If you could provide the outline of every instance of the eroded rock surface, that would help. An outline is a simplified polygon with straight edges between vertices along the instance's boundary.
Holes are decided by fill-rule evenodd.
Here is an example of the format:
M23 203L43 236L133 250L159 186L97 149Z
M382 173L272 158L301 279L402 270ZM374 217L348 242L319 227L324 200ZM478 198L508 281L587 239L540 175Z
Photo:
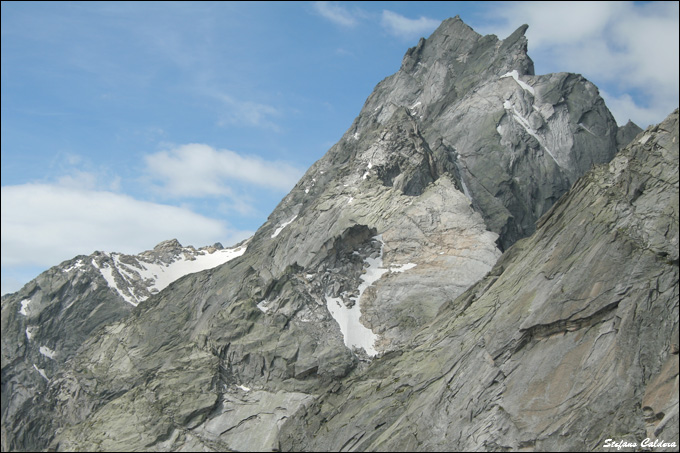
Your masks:
M601 450L607 439L641 444L644 439L676 445L661 450L678 451L678 115L677 109L665 122L644 132L608 165L600 166L579 180L571 191L540 220L536 234L513 245L485 278L452 303L443 306L433 323L422 329L407 348L379 359L285 423L281 439L281 450L350 451L595 450Z
M41 399L52 379L88 338L103 326L120 320L127 316L134 307L187 273L197 272L221 264L241 255L245 251L246 243L225 250L220 244L196 249L191 246L183 247L176 239L159 243L154 249L135 255L116 253L96 252L88 256L78 256L46 271L23 287L20 291L2 297L2 407L3 451L15 448L10 445L19 445L28 450L44 448L45 425L24 422L31 417L35 399ZM30 436L25 437L25 431L32 431Z
M618 128L593 84L574 74L534 75L522 27L505 40L479 35L455 17L407 52L398 73L380 82L343 138L305 174L249 242L244 254L219 267L185 276L146 299L132 312L107 319L78 341L83 345L45 378L39 393L25 392L21 404L5 400L5 376L17 363L5 360L5 306L18 310L18 300L3 305L3 449L113 450L262 450L453 449L531 446L522 424L509 421L524 415L523 400L511 408L485 405L493 399L489 385L502 394L508 384L499 377L498 350L510 365L501 372L507 376L542 334L541 325L560 326L573 314L559 311L543 320L554 309L537 306L535 315L529 293L514 307L505 300L522 291L524 281L551 295L553 279L532 274L538 267L517 272L512 288L490 302L473 302L470 294L481 294L493 283L488 279L466 291L491 271L498 279L500 252L535 230L535 222L594 164L608 162L635 130L634 124ZM613 309L591 312L586 301L612 292L604 286L586 297L575 289L583 308L574 311L576 323L597 321ZM132 268L110 267L119 296L139 294L121 282L138 282ZM582 251L573 241L564 245L565 263L575 263ZM453 397L442 393L459 373ZM510 318L498 320L492 310L511 310ZM524 246L518 245L500 263L509 263ZM665 371L654 388L664 389L669 375ZM170 241L157 251L173 254ZM501 433L486 429L498 420ZM650 393L649 401L658 401L660 390ZM517 433L517 438L505 438L503 432Z

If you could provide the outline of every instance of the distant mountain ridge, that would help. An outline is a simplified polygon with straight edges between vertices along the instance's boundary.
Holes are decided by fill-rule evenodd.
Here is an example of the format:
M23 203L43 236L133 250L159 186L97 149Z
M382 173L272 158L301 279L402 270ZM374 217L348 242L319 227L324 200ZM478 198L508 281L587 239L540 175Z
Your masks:
M219 266L243 254L247 247L247 242L225 250L220 243L196 249L191 246L183 247L176 239L160 242L153 250L146 251L136 255L129 255L117 253L96 253L89 261L91 265L98 269L107 282L110 288L114 289L125 301L135 306L147 299L151 295L157 293L182 276ZM82 271L82 267L87 259L76 258L76 262L66 268L63 272Z
M23 391L7 393L7 382L17 377L23 382L23 388L42 387L40 380L49 382L57 370L67 362L87 337L103 325L123 318L137 305L183 276L220 265L243 254L247 246L247 240L227 250L220 243L197 249L191 246L184 247L175 239L159 243L155 248L136 255L102 252L96 252L88 256L78 256L46 271L23 287L20 292L3 296L2 301L3 363L3 403L21 401L28 395ZM18 301L19 308L15 313L13 301ZM4 417L9 415L3 408Z
M677 346L677 113L644 134L632 123L619 128L592 83L573 73L534 75L523 26L504 40L478 34L456 17L447 20L428 38L406 52L400 71L379 83L344 136L301 179L249 241L230 251L184 250L174 241L163 242L147 255L98 254L77 258L49 271L2 301L2 449L320 451L598 448L606 436L677 435L677 396L663 385L673 380ZM217 267L186 275L165 286L165 277L196 262L195 270L217 257L231 258ZM652 315L633 316L636 299L655 286L658 297L641 298ZM656 330L651 330L651 319L660 312L671 314ZM638 358L639 367L617 357L628 354ZM606 353L598 354L599 337L606 337ZM566 369L574 370L568 383L558 377ZM606 376L607 389L598 387L598 376Z

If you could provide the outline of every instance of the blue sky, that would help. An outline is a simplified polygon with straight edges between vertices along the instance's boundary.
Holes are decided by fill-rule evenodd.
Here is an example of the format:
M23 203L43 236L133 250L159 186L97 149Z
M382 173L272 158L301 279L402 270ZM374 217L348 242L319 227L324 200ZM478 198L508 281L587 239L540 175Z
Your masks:
M565 71L581 73L596 84L621 125L631 118L643 128L662 119L678 105L678 2L541 3L537 2L420 2L135 3L2 2L2 154L2 294L14 291L47 268L69 258L97 250L139 253L170 237L198 247L219 241L228 246L252 234L310 165L321 157L344 133L377 83L398 70L404 53L423 36L427 37L443 19L457 15L481 34L493 33L503 39L523 23L528 23L529 52L538 73Z

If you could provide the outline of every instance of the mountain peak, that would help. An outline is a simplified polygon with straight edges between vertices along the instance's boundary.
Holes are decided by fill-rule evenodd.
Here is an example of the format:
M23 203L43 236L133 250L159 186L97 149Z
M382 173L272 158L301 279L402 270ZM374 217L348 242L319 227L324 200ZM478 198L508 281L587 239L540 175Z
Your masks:
M454 79L463 79L470 76L482 79L491 74L502 74L516 69L520 75L534 75L533 61L527 56L527 40L525 36L528 25L524 24L517 28L512 34L502 41L494 35L480 35L457 16L446 20L433 32L429 38L421 38L416 46L408 49L402 61L402 71L410 73L418 72L423 66L430 67L438 62L448 67Z
M172 251L183 248L182 244L176 239L169 239L171 240L166 240L159 243L152 249L158 251Z
M622 385L621 370L633 365L624 361L612 369L604 358L619 331L635 342L638 330L656 334L658 313L674 313L671 306L660 311L636 309L637 297L677 296L677 230L666 227L666 206L659 202L659 222L648 223L655 200L677 201L677 191L651 177L641 180L634 154L619 155L610 166L613 176L602 175L600 189L584 191L588 175L575 184L584 201L570 206L576 217L565 224L570 234L553 244L550 222L563 223L558 200L594 165L609 162L635 128L619 129L593 84L573 73L534 75L523 25L505 39L477 33L455 16L407 52L400 71L379 83L346 133L299 181L251 239L231 249L184 247L174 238L134 257L112 253L78 258L47 273L3 302L3 390L3 450L277 450L424 450L548 448L570 428L572 445L582 445L590 420L620 420L610 407ZM667 170L677 172L677 137L652 131L638 138L638 154L656 150L657 144L667 143ZM610 367L611 385L581 388ZM642 390L622 395L639 417ZM593 439L619 432L617 424L597 427ZM545 408L555 408L550 430L541 427ZM602 404L591 406L580 397L600 392ZM639 311L650 314L639 329L633 327ZM627 349L612 357L652 356ZM573 431L566 423L583 418L586 426ZM523 253L526 264L503 270ZM659 263L671 270L662 278L656 278ZM575 382L574 393L552 391ZM669 322L660 343L678 328ZM579 348L584 340L593 343L585 356ZM625 310L615 313L624 296L630 299ZM656 359L644 369L658 369L662 361ZM423 404L440 408L423 415ZM612 231L612 215L623 221ZM660 405L652 414L672 413ZM460 445L460 438L481 443ZM507 288L499 294L496 279ZM674 238L672 251L663 245ZM629 269L623 279L619 267Z
M452 18L445 19L436 30L432 33L431 38L441 34L452 37L461 38L468 38L472 36L481 37L481 35L475 31L468 25L458 16L458 15Z

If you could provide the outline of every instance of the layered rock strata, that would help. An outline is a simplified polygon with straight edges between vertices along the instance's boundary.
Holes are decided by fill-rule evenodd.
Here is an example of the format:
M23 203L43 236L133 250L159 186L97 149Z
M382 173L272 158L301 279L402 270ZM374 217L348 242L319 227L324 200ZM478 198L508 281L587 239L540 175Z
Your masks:
M285 424L281 438L281 450L340 451L422 451L535 450L539 451L600 450L607 444L667 445L658 451L678 451L678 110L659 125L648 129L610 163L587 173L539 222L536 234L511 246L487 276L452 303L444 305L433 322L420 330L408 347L373 361L369 367L343 381Z

